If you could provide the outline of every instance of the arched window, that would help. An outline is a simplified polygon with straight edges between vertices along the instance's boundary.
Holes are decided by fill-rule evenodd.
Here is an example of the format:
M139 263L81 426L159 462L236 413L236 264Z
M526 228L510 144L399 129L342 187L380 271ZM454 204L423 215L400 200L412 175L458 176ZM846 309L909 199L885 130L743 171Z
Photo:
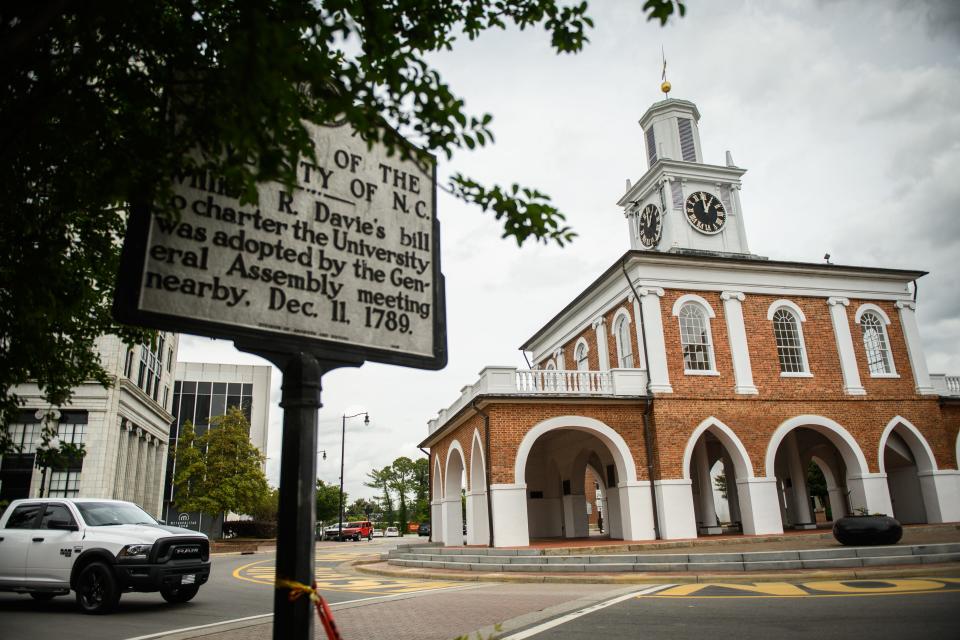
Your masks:
M709 321L704 310L700 304L693 302L687 302L681 308L679 314L679 323L685 370L689 372L714 370L712 340L710 332Z
M588 348L585 342L580 342L577 346L575 352L575 357L577 369L579 371L589 371L588 354Z
M863 342L870 374L875 376L894 373L887 334L884 322L875 311L866 311L861 314L859 322L862 330Z
M549 360L546 366L546 370L556 370L556 366L554 360Z
M786 374L807 373L807 361L802 333L798 319L792 311L785 307L780 307L774 313L772 319L781 373Z
M616 321L615 330L615 334L617 346L618 364L619 368L634 368L634 362L630 332L629 319L626 314L621 314Z

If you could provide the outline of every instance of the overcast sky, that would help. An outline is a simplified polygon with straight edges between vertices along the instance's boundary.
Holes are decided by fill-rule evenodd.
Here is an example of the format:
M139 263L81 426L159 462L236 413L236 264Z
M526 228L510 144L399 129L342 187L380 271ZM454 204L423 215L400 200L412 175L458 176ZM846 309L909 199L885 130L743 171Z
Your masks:
M487 365L526 366L518 346L629 248L627 224L617 203L628 178L635 182L647 169L639 119L650 104L659 100L661 44L666 52L673 97L695 101L701 113L700 132L705 162L724 165L724 152L730 149L737 165L747 169L741 194L750 251L775 259L818 262L827 251L841 264L924 269L931 273L920 281L918 315L931 371L960 375L960 165L960 3L952 1L687 1L687 16L665 28L644 21L640 1L594 0L590 11L596 25L586 50L577 56L554 55L543 30L489 33L433 60L445 79L475 113L492 112L496 145L441 163L439 176L458 170L485 183L533 185L550 194L580 236L567 248L523 246L502 238L494 220L442 193L438 200L447 301L449 364L442 372L427 372L373 364L325 375L319 443L329 456L319 464L319 478L339 482L340 415L370 411L370 426L357 419L347 422L345 485L351 499L375 493L362 485L367 471L400 457L421 455L414 446L427 435L427 422ZM259 358L237 352L229 342L183 336L179 360L263 364ZM274 370L267 477L277 483L280 439L279 372Z

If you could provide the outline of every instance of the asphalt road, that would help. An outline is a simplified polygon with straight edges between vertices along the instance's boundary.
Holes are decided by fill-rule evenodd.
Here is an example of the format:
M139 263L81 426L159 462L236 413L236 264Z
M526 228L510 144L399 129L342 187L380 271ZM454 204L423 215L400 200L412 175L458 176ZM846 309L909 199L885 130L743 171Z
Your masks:
M746 585L688 585L654 588L650 594L624 596L604 601L594 606L508 632L503 640L547 639L560 640L632 638L647 640L701 640L705 637L735 638L739 640L798 639L834 640L864 638L875 640L914 638L956 640L960 635L957 612L960 601L960 579L925 579L825 581L794 584L783 583Z
M250 555L214 556L210 579L191 602L179 605L168 604L156 593L131 593L123 595L117 610L106 616L86 616L77 610L73 593L47 602L39 602L26 595L0 592L0 640L57 640L72 639L121 640L172 630L209 624L272 613L274 552ZM365 555L382 553L397 544L397 539L374 540L370 542L319 543L317 547L317 570L318 584L329 602L334 603L455 586L450 583L423 582L415 585L410 580L368 579L335 567L342 563Z

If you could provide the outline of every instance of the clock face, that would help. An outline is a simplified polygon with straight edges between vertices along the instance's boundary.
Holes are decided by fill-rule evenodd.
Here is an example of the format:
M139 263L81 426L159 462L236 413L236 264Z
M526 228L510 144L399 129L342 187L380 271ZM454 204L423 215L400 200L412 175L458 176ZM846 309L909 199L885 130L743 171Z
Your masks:
M660 241L662 230L662 217L660 212L654 204L648 204L642 211L639 216L638 223L638 230L639 238L644 247L651 248L655 247Z
M726 218L726 212L720 199L710 193L700 191L692 193L687 199L685 212L687 220L694 228L703 233L714 234L722 231Z

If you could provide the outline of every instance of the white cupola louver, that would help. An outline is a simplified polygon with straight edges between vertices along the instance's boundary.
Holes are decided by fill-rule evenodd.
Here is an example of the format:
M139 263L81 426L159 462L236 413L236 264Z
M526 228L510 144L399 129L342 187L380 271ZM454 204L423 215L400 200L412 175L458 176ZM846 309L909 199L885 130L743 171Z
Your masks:
M678 126L681 150L683 161L695 162L697 161L692 129L691 120L686 118L678 118Z
M645 132L648 161L649 166L651 167L657 162L657 157L653 125Z

